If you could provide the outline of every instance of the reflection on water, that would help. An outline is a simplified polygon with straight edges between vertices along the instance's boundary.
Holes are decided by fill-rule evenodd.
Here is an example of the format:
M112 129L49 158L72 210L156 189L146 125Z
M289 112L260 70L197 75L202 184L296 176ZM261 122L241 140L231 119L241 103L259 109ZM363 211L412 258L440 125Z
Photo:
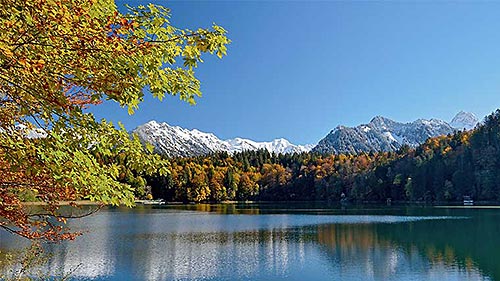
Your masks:
M56 245L47 245L47 249L55 255L46 266L50 274L59 276L72 271L72 276L78 279L134 280L281 280L475 280L500 280L500 238L496 236L500 225L496 210L381 209L359 210L336 210L320 208L294 208L270 205L195 205L171 207L162 209L142 208L130 210L110 209L76 222L71 228L90 231L75 241ZM5 233L0 233L1 248L17 248L22 244L17 238Z
M396 225L382 226L381 228L377 225L326 225L318 227L318 243L322 245L328 259L338 265L337 274L343 278L353 280L359 278L360 272L364 272L364 279L373 280L483 280L490 279L481 273L479 269L473 266L461 267L452 251L444 253L436 252L434 247L431 243L422 249L411 243L407 245L398 241L390 239L385 235L386 231L392 231L396 228L402 227L409 231L408 226ZM446 254L446 259L443 259L443 254Z

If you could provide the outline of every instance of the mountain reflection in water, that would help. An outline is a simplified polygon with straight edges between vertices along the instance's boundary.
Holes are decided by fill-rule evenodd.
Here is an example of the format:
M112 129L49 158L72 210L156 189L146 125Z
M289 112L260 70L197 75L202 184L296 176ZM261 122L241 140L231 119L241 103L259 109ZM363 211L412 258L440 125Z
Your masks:
M163 209L143 208L129 210L115 209L105 210L93 216L74 222L73 229L89 230L86 234L73 242L47 245L47 250L55 254L46 267L51 275L62 275L73 270L72 276L78 279L135 280L305 280L495 280L500 280L500 240L498 236L500 223L498 210L416 209L333 210L329 209L296 209L282 210L283 206L271 207L223 205L201 205L202 207L186 206L168 207ZM2 248L16 248L22 245L19 239L1 232Z

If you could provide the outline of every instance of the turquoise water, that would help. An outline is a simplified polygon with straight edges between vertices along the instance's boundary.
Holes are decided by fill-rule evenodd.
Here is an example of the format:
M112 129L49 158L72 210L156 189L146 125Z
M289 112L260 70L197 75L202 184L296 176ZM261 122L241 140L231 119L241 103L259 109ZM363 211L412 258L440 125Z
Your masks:
M428 208L384 207L343 209L317 204L233 204L229 205L176 205L159 208L141 207L133 209L105 209L94 215L70 223L72 229L87 232L73 242L47 245L46 250L54 255L43 269L53 276L61 276L70 272L74 280L500 280L500 209ZM0 233L2 249L20 248L24 244L22 240L7 233Z

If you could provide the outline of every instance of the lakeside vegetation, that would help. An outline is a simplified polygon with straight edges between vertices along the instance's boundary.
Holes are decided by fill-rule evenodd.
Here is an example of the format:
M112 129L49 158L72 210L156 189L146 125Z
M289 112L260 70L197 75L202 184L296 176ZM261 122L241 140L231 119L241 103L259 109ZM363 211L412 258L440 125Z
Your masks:
M115 102L133 114L148 94L161 101L166 95L178 96L182 100L194 105L196 98L201 96L200 82L194 72L204 56L213 55L221 58L226 55L227 46L230 42L223 27L213 24L208 28L185 29L174 26L170 21L170 9L153 4L128 7L121 12L113 0L35 0L31 1L1 0L0 16L0 229L34 240L57 241L75 238L75 233L68 232L65 223L67 218L58 213L59 201L72 201L76 207L78 200L89 200L105 204L133 206L134 202L134 188L142 182L124 181L121 177L129 169L140 170L142 174L166 173L165 160L152 153L152 148L143 146L137 137L131 137L124 127L105 120L98 121L88 109L105 101ZM43 202L43 212L31 214L23 204L27 201Z
M273 279L261 274L270 272L278 277L295 278L282 269L296 268L319 272L316 267L302 266L305 260L319 266L328 265L325 276L332 277L333 260L352 260L356 265L372 263L385 270L401 248L400 256L411 261L403 265L415 270L413 258L425 269L443 259L452 266L465 264L474 257L494 278L500 272L491 261L498 255L490 251L500 242L490 237L499 220L484 218L476 224L440 220L426 222L426 218L405 218L416 213L391 212L398 223L383 219L361 220L352 217L365 214L354 212L344 220L325 220L323 214L333 218L346 214L343 209L338 212L309 210L306 218L300 209L266 211L258 205L239 210L237 204L217 206L219 214L250 214L254 216L209 216L189 213L184 210L212 211L213 204L187 204L174 211L147 206L124 210L111 208L99 216L73 223L68 221L86 217L99 211L105 205L128 207L168 202L194 203L252 201L280 201L285 206L290 201L312 201L312 206L331 207L323 202L377 202L396 201L425 202L460 201L464 195L477 200L500 202L500 109L474 130L433 138L414 148L406 146L394 152L369 152L356 155L307 153L277 154L262 150L231 154L223 152L205 156L186 158L170 158L154 153L152 145L145 145L122 125L96 119L89 109L106 101L118 104L133 115L148 94L159 101L171 94L192 105L202 93L196 70L207 56L224 57L230 41L224 28L215 24L207 28L190 29L172 26L170 9L154 4L118 9L114 0L0 0L0 162L0 236L7 243L0 243L0 279L77 279L122 278L164 279L173 272L176 279L199 278L186 274L211 272L222 278ZM489 237L492 241L470 250L470 238L477 242ZM82 241L54 244L46 243L73 240L82 233L91 233ZM466 225L476 233L462 232L448 240L449 231L461 231ZM88 278L78 272L80 265L94 275ZM442 215L441 209L433 208L428 216ZM21 251L26 239L32 246ZM300 257L301 263L294 263L293 255ZM383 218L385 209L374 213ZM274 216L255 216L261 214L278 214Z
M311 153L276 155L263 150L230 154L220 153L203 157L166 159L152 153L152 147L142 145L136 136L131 137L121 125L116 126L106 121L97 121L86 109L107 100L116 102L133 113L144 99L145 90L160 100L167 94L176 95L190 104L201 94L200 83L193 73L205 53L223 57L230 42L223 27L214 25L210 28L193 30L177 28L169 24L170 9L155 5L129 7L126 13L120 13L113 1L86 1L82 4L73 0L24 2L15 0L6 0L0 19L2 26L0 50L0 170L2 174L0 181L0 228L30 238L56 241L75 238L63 228L49 223L53 217L65 222L56 212L60 201L77 202L84 199L107 204L132 206L135 198L156 199L185 202L217 202L237 200L301 201L367 201L384 202L389 198L395 201L456 201L467 195L476 200L499 201L500 163L499 111L493 114L475 130L430 139L417 148L404 147L395 152L372 152L355 155L326 155ZM42 202L48 212L41 217L27 213L23 202Z
M475 200L499 202L500 196L500 110L486 117L483 124L471 131L458 131L453 134L429 139L423 144L415 148L403 147L395 152L373 152L356 155L325 155L310 153L275 155L264 150L243 152L232 155L225 153L218 153L204 157L182 158L170 159L167 169L171 172L163 176L157 175L141 177L139 171L131 171L124 179L132 182L145 181L151 188L152 197L168 201L199 202L233 200L268 200L272 201L289 200L316 200L339 201L339 200L383 202L390 198L394 201L423 201L428 203L450 201L461 201L464 196L470 196ZM142 197L145 193L145 189L139 188L135 193Z

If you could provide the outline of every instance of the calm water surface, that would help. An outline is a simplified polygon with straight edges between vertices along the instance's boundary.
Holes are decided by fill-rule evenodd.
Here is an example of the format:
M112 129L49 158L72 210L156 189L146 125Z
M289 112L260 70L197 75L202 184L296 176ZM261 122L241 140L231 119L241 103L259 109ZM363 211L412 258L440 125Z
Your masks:
M350 207L343 209L321 205L295 204L236 204L232 205L181 205L158 208L140 207L133 209L106 209L92 216L72 222L71 229L89 232L72 242L46 246L53 255L45 269L53 275L60 276L71 271L75 280L500 280L500 209L428 208L387 207L383 208L358 208ZM22 247L22 240L4 232L0 233L1 249L6 250Z

